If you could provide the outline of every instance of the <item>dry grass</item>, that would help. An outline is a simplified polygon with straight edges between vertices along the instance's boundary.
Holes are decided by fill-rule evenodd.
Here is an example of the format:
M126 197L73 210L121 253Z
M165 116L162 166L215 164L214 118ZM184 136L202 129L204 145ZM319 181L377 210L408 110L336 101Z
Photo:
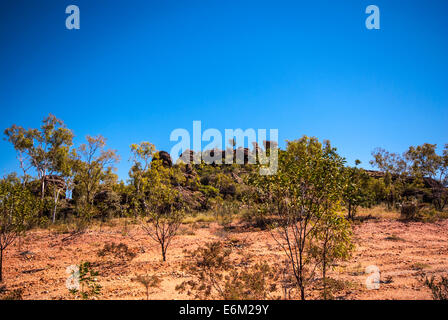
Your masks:
M205 212L207 213L198 213L197 215L193 216L188 216L183 219L182 223L186 224L199 223L208 223L215 222L216 220L216 216L209 212Z
M365 218L366 217L372 217L380 219L396 220L400 219L400 212L394 209L390 210L389 211L385 205L379 205L371 208L359 208L357 213L357 217Z

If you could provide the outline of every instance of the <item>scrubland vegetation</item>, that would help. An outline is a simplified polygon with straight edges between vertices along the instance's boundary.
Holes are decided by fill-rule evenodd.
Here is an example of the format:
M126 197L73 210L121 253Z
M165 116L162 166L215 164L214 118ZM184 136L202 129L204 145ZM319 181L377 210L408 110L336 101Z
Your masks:
M254 150L244 149L245 154L255 156L256 164L187 164L180 160L173 164L169 154L146 142L131 145L132 163L127 182L119 181L113 167L120 159L116 151L108 149L105 138L87 136L85 143L77 147L73 145L74 133L60 120L50 114L38 129L28 129L15 125L5 130L5 137L16 150L21 172L5 176L0 182L0 297L4 299L20 299L27 290L27 297L42 297L26 288L10 288L11 275L3 271L13 256L7 250L14 250L25 266L34 253L23 249L29 237L48 237L48 247L74 250L71 264L79 266L81 289L68 290L63 282L55 280L58 290L57 299L101 299L108 285L98 283L117 278L130 272L129 265L136 262L151 245L151 262L163 265L180 279L172 286L170 295L199 299L324 299L345 298L339 292L360 290L364 283L335 279L334 272L362 275L366 264L358 260L359 268L347 265L359 257L360 237L364 242L367 230L363 229L372 219L393 225L416 226L437 223L448 217L448 143L439 154L436 145L426 144L410 148L402 155L375 148L371 163L378 171L362 169L358 160L352 168L328 141L320 142L316 138L304 137L287 143L285 150L278 150L278 170L275 175L259 175L260 163ZM140 285L144 299L157 299L161 295L153 294L168 282L160 274L160 270L139 265L139 273L130 275L132 282ZM446 299L447 286L446 275L438 273L436 277L421 264L415 278L434 299ZM21 265L14 266L16 272L43 273L52 276L58 261L54 258L41 269L20 271ZM76 243L97 247L89 261L79 260ZM380 240L405 246L408 240L401 234L388 234ZM104 242L94 237L102 233L114 233L115 242ZM278 147L267 141L263 147L268 154ZM257 255L248 248L256 243L264 252ZM192 151L186 151L182 158L195 156ZM393 281L387 278L380 281L385 285ZM446 242L448 235L442 231L442 238ZM447 251L441 247L441 254L446 256ZM372 242L379 240L372 234ZM57 267L65 269L69 263Z

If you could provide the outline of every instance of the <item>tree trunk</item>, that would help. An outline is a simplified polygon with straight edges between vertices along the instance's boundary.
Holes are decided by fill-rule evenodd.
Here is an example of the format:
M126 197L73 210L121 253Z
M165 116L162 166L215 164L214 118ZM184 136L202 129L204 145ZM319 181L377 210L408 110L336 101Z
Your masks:
M163 243L161 244L162 252L162 256L164 263L166 260L166 249Z
M55 202L53 214L53 224L55 223L56 215L58 201L60 190L59 188L57 191L57 193L55 193Z
M41 199L44 199L45 187L45 175L42 175L41 188Z
M322 265L323 271L322 275L323 277L323 282L324 292L323 297L326 301L327 297L327 289L326 272L327 265L326 262L326 254L324 251L323 263L323 267Z

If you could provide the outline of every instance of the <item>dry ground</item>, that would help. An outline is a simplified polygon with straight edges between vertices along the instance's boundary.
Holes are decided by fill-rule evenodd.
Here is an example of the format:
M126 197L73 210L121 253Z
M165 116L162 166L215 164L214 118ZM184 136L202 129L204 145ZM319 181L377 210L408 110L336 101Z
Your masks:
M125 229L122 221L115 221L115 225L93 227L84 234L72 240L61 241L68 235L47 230L38 230L30 232L24 239L8 248L4 263L4 284L9 290L23 288L23 299L71 299L65 284L67 278L66 269L69 265L77 264L84 260L99 264L101 274L99 281L103 288L100 299L146 299L145 290L134 278L139 275L156 274L163 279L160 288L151 290L150 299L182 299L188 297L177 292L174 287L188 277L179 269L186 249L193 249L213 240L238 239L256 259L280 263L284 260L284 256L268 232L236 229L225 233L222 227L215 223L205 223L195 227L191 224L182 226L181 234L175 238L168 252L168 262L161 263L159 247L147 237L138 225L131 225ZM356 245L356 250L351 261L338 264L330 273L331 277L338 280L342 287L335 297L341 299L431 299L431 294L417 278L418 272L439 275L448 273L448 220L433 223L403 222L396 219L396 215L375 210L369 213L363 212L360 216L374 215L375 219L368 219L354 224L354 238ZM97 253L107 242L124 243L138 255L131 261L124 264L108 261L107 257L98 257ZM366 275L364 271L368 265L376 265L380 269L382 282L379 290L368 290L365 285Z

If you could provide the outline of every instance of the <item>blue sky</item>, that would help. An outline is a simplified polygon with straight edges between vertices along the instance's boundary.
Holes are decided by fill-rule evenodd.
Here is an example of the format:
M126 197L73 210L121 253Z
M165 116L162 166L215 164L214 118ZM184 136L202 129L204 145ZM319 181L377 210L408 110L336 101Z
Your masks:
M440 144L448 143L448 63L447 24L448 2L443 0L415 1L387 0L356 1L352 0L312 1L229 1L203 0L173 1L167 0L149 1L76 0L64 1L34 0L5 0L0 3L0 130L14 123L26 127L37 127L49 112L62 119L74 132L76 146L83 142L85 135L104 134L110 148L117 149L122 159L118 167L119 178L126 179L129 168L129 144L149 140L160 150L170 150L174 143L169 141L170 132L178 127L192 130L192 120L201 120L203 129L248 128L278 128L281 147L288 140L299 138L304 134L330 140L350 163L359 158L367 168L371 151L377 146L402 153L408 146L427 142ZM14 149L3 139L0 143L0 170L3 175L17 169ZM81 30L65 29L65 7L71 4L79 5L81 13ZM364 9L371 4L377 5L381 12L381 30L366 30Z

